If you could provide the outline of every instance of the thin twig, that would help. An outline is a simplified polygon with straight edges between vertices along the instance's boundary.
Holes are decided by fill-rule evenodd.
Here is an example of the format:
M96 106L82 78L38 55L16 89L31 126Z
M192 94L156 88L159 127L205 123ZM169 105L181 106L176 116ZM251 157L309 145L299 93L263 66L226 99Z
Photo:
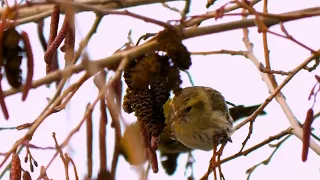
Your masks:
M274 72L276 71L271 71L270 54L270 51L268 47L267 33L266 32L262 32L263 43L264 51L265 61L266 67L266 71L264 72ZM269 77L274 88L276 88L278 85L275 78L274 74L269 74ZM268 0L264 0L263 5L263 13L268 13ZM270 71L268 71L269 69Z
M113 82L119 78L122 72L126 67L128 63L128 60L123 60L119 66L115 74L101 90L101 91L92 104L88 107L81 120L73 130L71 130L66 138L66 139L58 146L63 147L68 144L71 139L75 133L79 131L82 125L87 119L88 116L91 115L92 112L96 104L99 102L100 98L104 96L107 89L111 86ZM118 136L121 136L121 132L117 132ZM59 153L57 151L54 156L55 156ZM51 158L54 159L54 158L55 157ZM108 105L109 107L109 104ZM120 131L120 128L119 129ZM48 169L48 166L47 167Z
M196 52L190 52L191 55L205 55L220 54L238 55L240 55L246 57L247 57L247 51L241 51L243 50L238 51L230 50L221 49L223 50L216 51L212 51Z
M248 134L247 135L245 139L242 143L242 146L239 152L243 152L242 151L244 148L246 144L250 138L253 131L253 126L254 120L252 121L250 121Z
M282 138L282 137L287 135L291 133L292 129L293 128L286 128L288 129L284 130L277 134L273 136L271 136L263 141L241 152L242 153L237 153L233 155L228 157L221 160L221 164L225 163L229 161L242 156L246 156L252 152L269 143L275 140Z
M181 20L185 20L188 13L190 12L191 0L185 0L185 5L183 9L180 13L181 15Z
M43 19L51 15L53 4L46 1L39 2L29 1L23 6L19 6L17 10L18 18L15 22L16 25L18 25L37 21L41 19ZM146 0L126 0L125 3L112 3L113 1L90 0L83 0L85 1L81 1L81 3L90 5L103 9L117 9L128 8L143 5L175 1L181 1L179 0L152 0L154 1ZM88 11L87 9L79 8L75 8L75 13L81 12ZM6 8L0 8L0 13L1 17L4 13L4 9ZM112 2L110 3L107 2Z
M285 141L290 137L291 137L292 134L288 134L287 136L276 144L274 145L269 144L269 146L275 148L268 158L255 165L247 170L246 173L248 174L247 179L248 180L250 179L250 177L255 169L259 166L263 164L264 165L268 165L270 162L273 156L274 156L276 152Z
M255 26L255 19L249 19L247 20L239 21L235 21L227 23L217 25L195 28L184 30L184 39L202 35L237 29L245 27L251 27ZM112 56L92 62L94 64L98 67L105 67L112 64L118 63L123 57L128 56L132 59L151 50L155 50L158 45L154 39L142 45L126 50L122 52L117 53ZM51 73L40 81L33 82L33 87L37 87L47 83L52 82L64 76L69 75L80 72L85 69L82 64L72 66L60 71L56 71ZM281 19L282 22L290 21L307 17L316 16L319 14L319 7L305 9L288 13L283 13ZM288 107L283 97L281 98L276 98L281 105L285 112L288 118L294 127L294 133L301 139L301 128L296 128L297 122L291 111ZM45 113L41 115L25 135L22 139L30 139L30 138L37 128L43 121L51 112L46 111ZM292 76L289 75L283 84L283 86L301 69L307 65L311 60L307 59L301 65L294 69ZM270 26L279 23L279 18L267 18L262 20L266 25ZM267 99L266 104L258 109L260 112L269 101L280 91L282 87L269 91L273 93L270 99ZM320 154L320 149L318 145L313 141L311 141L310 146L315 152ZM21 91L20 87L19 89L13 89L4 92L4 96L10 95ZM17 148L23 140L18 140L12 147L9 151L9 155L16 148ZM7 154L2 161L0 167L5 163L8 158ZM313 59L317 56L314 54L310 57ZM260 62L258 60L255 66L259 67L258 66ZM52 105L57 105L58 102L56 102ZM248 122L248 119L244 124ZM296 14L300 13L300 15ZM308 13L301 13L306 12Z
M260 65L259 70L264 73L266 73L270 75L277 74L284 75L288 75L291 73L280 70L271 70L267 68L264 67L262 63L260 63ZM274 76L270 76L270 78L271 80L271 77L275 77ZM277 86L273 86L275 87L279 86L277 84ZM274 85L274 83L272 84Z
M119 107L114 101L115 94L115 90L112 88L109 88L108 93L106 97L106 99L110 114L112 118L111 126L115 129L115 142L113 156L111 166L111 175L112 179L115 179L115 174L119 156L120 152L121 129L121 128L119 119L121 111ZM111 86L112 87L113 83L121 78L121 75L124 70L128 64L129 60L126 56L121 62L119 66L114 75L108 82Z
M106 107L105 98L104 96L100 98L100 114L99 133L99 143L100 163L100 168L99 166L100 171L108 170L107 169L107 158L106 137L106 130L107 120ZM106 82L106 72L103 70L101 70L99 74L97 74L94 78L94 82L99 91L105 86Z
M62 97L65 97L64 101L60 103L60 104L53 108L55 111L56 112L60 111L65 108L71 99L77 91L81 86L84 82L85 83L88 78L90 78L91 77L87 74L89 73L85 73L79 80L67 88L63 93ZM61 100L63 100L62 98Z
M180 13L180 10L174 7L172 7L166 3L162 3L162 6L174 12L179 13Z
M284 23L280 23L280 24L282 31L286 34L284 35L280 34L272 31L271 30L267 30L267 32L271 34L282 38L287 39L295 43L311 52L319 55L318 52L306 45L295 39L293 36L289 35L283 24Z
M245 14L245 11L247 11L251 13L251 14L255 16L257 26L258 30L258 32L265 32L269 29L268 28L264 22L262 21L262 17L259 16L262 14L260 14L254 9L252 4L250 3L246 3L246 1L232 0L236 3L240 5L243 9L242 13ZM242 17L247 17L247 15L243 15Z
M48 2L57 3L65 5L70 5L76 8L79 8L90 11L95 11L93 12L99 13L103 15L107 15L111 14L118 15L123 15L131 17L142 20L146 22L152 23L166 28L174 30L174 27L171 25L164 22L159 21L155 19L144 16L130 12L126 10L122 11L117 11L105 9L98 8L94 6L90 5L87 5L82 3L70 1L56 0L47 0Z
M96 17L92 25L90 30L88 32L84 39L83 38L79 44L79 47L75 54L74 58L72 62L74 64L76 64L77 61L80 57L85 47L86 47L94 33L96 33L98 27L103 17L104 16L102 16L98 14L96 14Z
M235 127L235 129L239 129L241 127L245 124L254 119L258 116L257 112L261 112L266 105L274 98L276 99L281 106L291 125L293 129L293 134L299 138L301 140L303 139L302 132L302 130L296 118L290 108L289 108L287 103L285 99L282 95L280 91L295 75L315 58L320 51L319 49L317 52L318 53L314 53L302 63L298 66L292 70L285 80L275 89L274 89L270 79L268 75L263 73L261 73L261 75L269 90L271 94L261 106L250 116L244 121ZM250 43L248 35L248 29L244 27L243 32L244 36L243 40L249 52L248 57L256 66L258 69L260 66L260 62L255 56L253 53L253 48L252 43ZM320 154L320 146L317 144L312 140L310 140L310 147L318 154Z
M242 146L239 152L243 152L242 151L244 148L246 144L250 138L252 133L253 133L253 124L255 120L255 118L253 118L250 122L249 129L248 133L245 139L242 143ZM244 15L243 17L242 15L242 20L246 20L247 18L248 17ZM247 11L244 7L242 10L242 13L245 13ZM243 30L245 35L246 32L247 33L248 30L245 28ZM247 46L247 48L249 52L247 53L250 53L250 50ZM252 44L249 45L252 46ZM245 40L245 37L244 38Z
M311 72L317 68L319 66L320 62L320 56L316 57L315 57L314 61L315 61L314 65L310 67L307 66L302 69L304 69L310 72Z
M187 74L189 81L193 87L194 85L195 87L195 84L189 71L185 70L182 71L185 72Z
M238 29L246 27L251 27L255 26L255 19L249 19L247 20L233 21L233 22L218 24L220 25L214 25L184 30L184 38L186 39L203 35ZM133 59L149 51L155 50L159 44L154 40L150 41L137 47L130 48L106 58L95 60L94 59L94 63L99 67L111 67L115 64L118 64L121 59L125 56L129 55L130 59ZM33 82L32 88L36 88L44 84L47 84L57 80L64 74L69 73L76 73L80 72L84 70L83 64L71 66L60 71L55 71L45 77ZM311 15L316 16L318 15L318 11L320 11L320 7L316 8L308 9L302 9L302 10L285 13L279 14L287 16L291 14L294 15L299 13L303 15L291 17L286 19L286 18L281 19L283 22L295 20L307 17L302 13L306 11L309 18ZM263 19L264 23L268 25L269 27L276 24L280 22L279 20L270 18L268 19ZM17 93L21 91L20 87L16 89L13 88L4 92L4 96L12 95Z
M3 160L0 165L0 167L4 164L12 152L14 152L15 149L26 140L30 140L32 137L34 133L43 121L50 115L55 112L57 112L56 106L58 106L61 102L69 93L66 93L72 91L70 90L75 88L73 87L72 86L67 89L66 89L64 94L53 101L52 103L52 107L51 108L47 107L44 110L40 115L34 122L25 135L25 136L16 141L16 142L13 146L8 152L5 156ZM50 104L51 104L51 102L49 102L47 106Z
M185 22L184 25L186 27L190 27L198 24L204 21L212 18L216 18L218 14L216 9L215 11L207 12L205 15L201 16L201 15L197 17L191 19ZM238 9L241 7L237 4L234 5L223 9L224 10L223 13L227 13ZM258 3L262 0L254 0L250 2L253 4L253 5Z
M75 177L76 180L80 180L79 179L77 171L76 166L72 158L69 157L67 153L65 153L65 157L67 161L72 163L74 171Z
M58 144L55 134L55 132L53 132L52 135L55 142L55 144L56 148L58 153L59 151L60 157L62 160L64 165L66 180L69 180L68 169L68 162L65 157L61 149Z

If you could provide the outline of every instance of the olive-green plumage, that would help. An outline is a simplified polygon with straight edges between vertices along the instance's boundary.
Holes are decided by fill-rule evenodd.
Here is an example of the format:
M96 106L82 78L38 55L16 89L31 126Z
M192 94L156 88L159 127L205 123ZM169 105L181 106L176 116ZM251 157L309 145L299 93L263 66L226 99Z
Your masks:
M217 91L209 87L197 86L192 87L183 88L178 95L174 97L171 103L168 118L168 126L170 127L174 137L187 147L204 150L209 150L213 149L214 138L218 138L216 143L224 143L229 140L232 133L232 125L233 121L231 116L230 116L228 108L223 96Z
M173 140L171 134L174 135L172 132L172 120L178 121L180 119L172 118L176 109L177 110L181 111L192 105L189 111L192 115L192 109L194 114L200 114L199 117L208 113L205 107L209 107L208 110L212 112L218 110L226 112L224 115L225 119L230 115L234 121L236 121L244 117L251 115L260 105L248 106L239 105L239 106L232 107L228 110L223 97L219 92L213 89L205 87L200 87L189 87L182 90L180 95L176 96L173 100L169 99L165 104L163 108L166 119L166 125L162 134L161 132L160 143L158 149L160 152L160 156L166 158L161 163L169 175L174 173L177 163L177 159L180 153L190 152L194 149L200 149L198 148L191 148L183 144L179 141ZM127 127L123 136L121 139L121 152L129 163L135 165L145 162L143 155L143 151L141 151L142 143L139 133L140 132L138 123L137 122ZM185 115L191 124L194 130L196 130L193 125L192 116L188 115ZM198 126L202 128L198 132L202 131L206 132L207 127ZM134 152L129 145L133 145L135 148ZM260 115L266 114L263 110ZM212 101L217 103L208 103L208 101ZM196 120L200 120L202 118L195 118ZM201 141L203 140L195 139L195 141ZM213 146L213 142L211 142L210 147ZM172 110L172 106L177 107ZM197 113L197 111L201 111L201 113ZM185 112L181 114L189 114ZM211 124L205 122L203 124ZM192 128L190 132L193 132Z

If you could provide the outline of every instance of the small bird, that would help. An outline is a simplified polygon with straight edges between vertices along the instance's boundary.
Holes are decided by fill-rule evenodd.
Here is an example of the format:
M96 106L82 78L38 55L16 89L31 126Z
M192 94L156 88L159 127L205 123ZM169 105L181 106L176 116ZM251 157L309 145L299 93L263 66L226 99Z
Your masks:
M208 133L210 129L209 122L214 125L211 129L225 123L218 123L215 125L215 114L219 114L216 112L221 112L220 114L230 114L227 116L222 116L222 121L226 121L227 126L232 128L232 123L228 123L230 115L235 122L240 119L250 115L259 108L261 104L250 106L236 105L238 106L232 105L234 107L227 108L226 102L220 93L212 88L196 86L197 87L189 87L182 89L181 94L167 101L164 106L164 114L166 118L166 125L163 133L161 133L159 148L160 154L162 158L161 163L164 168L166 173L170 175L174 173L177 165L177 159L180 154L190 152L196 149L203 149L201 147L206 146L209 150L213 148L213 140L208 143L204 142L205 145L201 144L202 140L199 138L190 139L189 141L200 141L194 144L200 144L201 148L196 146L191 147L186 143L185 143L172 139L172 135L176 137L179 140L181 134L176 131L171 132L175 128L192 133L196 131L199 133ZM142 141L139 135L140 133L138 122L136 122L126 128L126 129L121 140L121 153L130 164L135 165L145 162L143 155L143 151L140 152L138 147L142 147ZM130 154L132 147L128 147L131 143L135 148L135 154ZM263 111L258 115L263 115L267 113ZM190 110L183 111L188 108ZM203 125L200 121L204 121ZM184 125L180 126L182 122ZM187 127L185 130L182 128Z
M172 175L175 171L177 166L177 160L180 154L187 153L189 153L195 149L186 146L179 141L175 140L171 138L172 134L171 127L169 122L172 121L172 113L174 113L171 108L172 104L172 99L169 99L164 106L164 113L166 117L166 122L167 126L164 128L164 132L161 135L159 147L160 155L162 159L161 162L162 165L168 175ZM235 122L241 119L250 115L254 112L259 108L261 104L250 106L236 105L238 106L232 105L230 104L232 103L227 103L232 106L229 110L230 115ZM267 112L263 111L258 115L263 115ZM209 95L203 97L207 97L210 99L211 97L210 92ZM171 115L169 120L169 111L171 111ZM210 145L213 147L213 141ZM199 91L196 88L195 91ZM210 87L209 91L212 89ZM199 98L197 99L201 99L203 98ZM186 107L186 105L183 106ZM189 87L192 88L194 87Z
M175 138L187 147L208 151L212 150L214 143L220 144L231 140L230 136L233 132L233 119L230 114L227 104L221 93L209 87L197 86L183 88L173 99L169 111L167 122L171 130L173 138Z

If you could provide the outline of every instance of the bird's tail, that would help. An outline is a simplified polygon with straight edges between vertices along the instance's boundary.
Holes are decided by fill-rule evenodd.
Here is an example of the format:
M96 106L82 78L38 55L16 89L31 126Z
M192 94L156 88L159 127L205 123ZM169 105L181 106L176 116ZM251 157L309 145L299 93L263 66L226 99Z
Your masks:
M250 106L246 107L242 105L240 105L233 107L229 108L230 116L234 119L232 120L236 121L242 118L249 116L259 108L261 104L259 105ZM267 112L263 111L258 115L262 115L267 114L265 113Z

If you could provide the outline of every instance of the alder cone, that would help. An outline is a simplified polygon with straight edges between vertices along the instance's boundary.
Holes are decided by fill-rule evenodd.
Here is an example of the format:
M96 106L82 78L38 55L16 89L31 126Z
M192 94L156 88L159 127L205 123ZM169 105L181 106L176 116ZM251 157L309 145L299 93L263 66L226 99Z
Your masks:
M29 172L28 171L24 171L23 176L22 180L23 179L24 180L32 180L32 179Z
M21 180L21 164L19 156L15 153L13 153L12 156L12 163L11 161L12 165L10 171L10 180Z

